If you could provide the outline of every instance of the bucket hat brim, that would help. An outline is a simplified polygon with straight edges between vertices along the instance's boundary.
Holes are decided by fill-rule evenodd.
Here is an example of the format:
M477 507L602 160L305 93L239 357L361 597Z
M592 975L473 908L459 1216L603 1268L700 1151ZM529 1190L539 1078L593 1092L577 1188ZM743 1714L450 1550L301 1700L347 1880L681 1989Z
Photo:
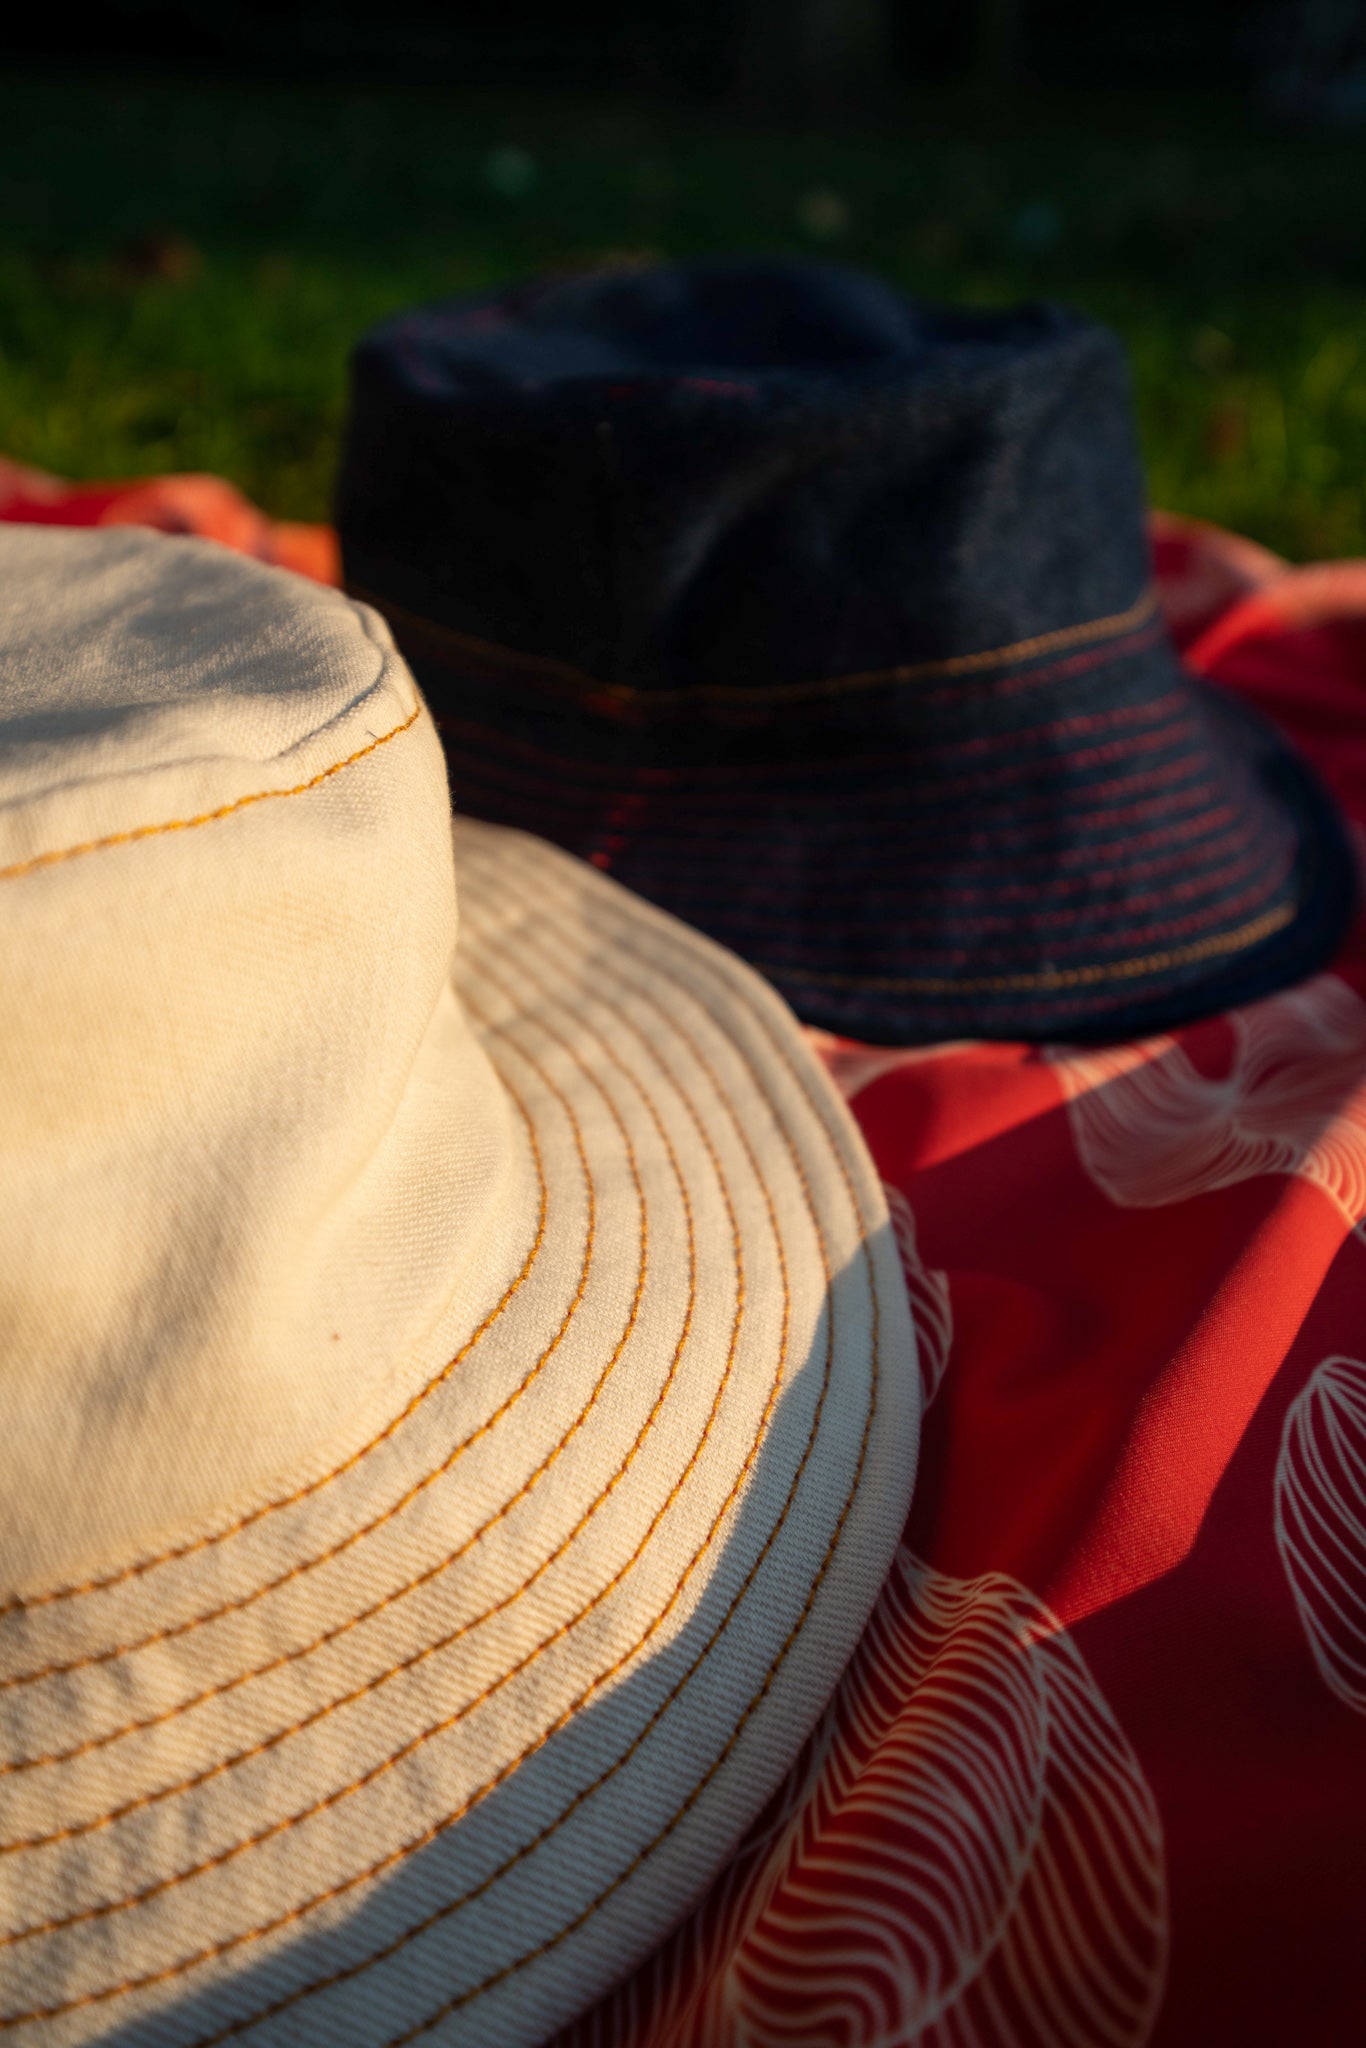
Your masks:
M524 822L732 948L762 972L810 1025L875 1042L914 1044L956 1038L1128 1038L1252 999L1319 969L1346 933L1358 900L1357 861L1337 808L1310 765L1258 714L1181 666L1148 599L1117 630L1062 649L1003 650L973 675L848 678L868 698L916 694L899 745L873 733L859 746L856 691L841 693L840 724L823 756L817 733L821 695L783 705L781 727L730 725L665 729L656 748L604 698L552 686L521 663L486 660L468 640L386 607L439 720L457 802L498 823ZM935 726L926 745L914 736L919 712Z
M517 832L457 822L462 927L455 974L469 1017L520 1112L540 1192L519 1268L473 1326L447 1332L444 1366L392 1412L355 1418L309 1469L158 1545L107 1560L78 1582L31 1590L0 1613L1 2023L22 2038L204 2048L227 2040L388 2048L413 2040L530 2044L595 2000L657 1942L709 1880L792 1760L856 1643L901 1529L914 1476L918 1415L913 1336L880 1186L850 1119L786 1009L741 963L566 855Z

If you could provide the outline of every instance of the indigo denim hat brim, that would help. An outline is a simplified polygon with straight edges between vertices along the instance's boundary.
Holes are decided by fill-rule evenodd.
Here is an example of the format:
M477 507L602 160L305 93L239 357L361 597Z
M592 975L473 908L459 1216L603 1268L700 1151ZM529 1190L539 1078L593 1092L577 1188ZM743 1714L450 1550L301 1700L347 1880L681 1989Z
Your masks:
M1355 866L1335 808L1306 765L1269 726L1181 669L1153 596L1125 362L1109 332L1054 306L977 313L926 308L873 278L834 267L777 261L696 263L550 280L408 313L375 330L358 348L338 510L346 582L385 611L441 722L458 808L541 832L742 952L815 1024L872 1040L1131 1035L1262 995L1323 965L1352 914Z

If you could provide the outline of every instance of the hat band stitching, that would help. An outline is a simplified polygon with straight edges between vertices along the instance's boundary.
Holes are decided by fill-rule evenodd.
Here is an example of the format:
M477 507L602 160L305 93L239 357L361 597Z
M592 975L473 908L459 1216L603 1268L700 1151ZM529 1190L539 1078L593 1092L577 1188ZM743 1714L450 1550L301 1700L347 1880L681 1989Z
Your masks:
M503 761L451 748L452 774L460 778L460 795L478 784L511 802L526 798L536 803L539 815L551 815L586 827L611 808L647 826L652 836L721 830L738 817L750 819L760 811L753 791L715 803L700 800L697 789L674 788L660 791L645 788L585 789L568 780L564 771L538 776ZM856 795L861 815L886 805L926 807L947 805L962 797L1007 789L1051 770L1059 776L1131 761L1178 746L1196 735L1195 721L1187 716L1155 727L1143 735L1066 753L1052 752L954 778L933 771L916 787L908 788L904 774L895 771L883 787L873 788L833 768L826 785L779 792L784 801L797 793L817 802ZM1121 776L1087 788L1088 796L1177 779L1197 765L1189 748L1163 767ZM1041 806L1054 800L1042 793L1033 800ZM805 780L810 771L803 766L793 780Z
M1175 901L1190 901L1240 882L1265 856L1261 845L1254 841L1225 865L1206 869L1193 880L1173 884L1164 892L1127 898L1113 907L1118 911L1152 911ZM728 930L786 930L792 921L773 911L751 911L725 903ZM894 914L902 930L937 930L929 921L903 916L904 897L864 897L861 892L857 902L883 918ZM1019 921L1007 914L1005 918L953 918L957 932L1015 932ZM1078 909L1041 909L1033 916L1037 926L1076 926ZM1048 899L1043 890L1021 887L1015 891L1016 901L1039 903ZM836 904L836 931L846 933L849 921L840 917L840 905ZM1115 878L1102 873L1086 879L1098 883ZM687 903L696 903L698 897L689 893Z
M985 897L1035 906L1046 900L1130 880L1139 874L1157 873L1179 861L1186 879L1170 883L1165 890L1125 899L1123 907L1146 912L1174 900L1188 900L1242 879L1263 854L1259 838L1254 829L1247 827L1203 842L1217 856L1229 855L1221 864L1218 858L1192 873L1188 851L1166 859L1135 864L1133 868L1089 869L1083 876L1059 877L1049 889L1040 884L944 886L935 892L944 899L971 901ZM792 916L775 911L740 911L734 893L685 887L671 890L668 900L675 913L697 922L721 909L728 928L744 923L787 928ZM883 918L891 914L912 927L917 920L901 918L909 893L906 889L857 889L854 900ZM802 888L803 916L811 916L814 907L827 904L841 931L847 924L851 894ZM757 885L751 880L746 891L746 902L790 903L791 887L770 881ZM956 915L957 930L1017 930L1018 921L1013 915L994 918ZM1036 913L1040 922L1072 926L1078 914L1076 907Z
M0 2031L34 2020L56 2017L70 2011L85 2008L131 1991L164 1982L216 1957L243 1945L247 1942L260 1939L286 1925L293 1924L321 1905L355 1888L358 1884L373 1879L437 1837L515 1772L524 1761L539 1750L596 1692L632 1660L663 1624L671 1610L681 1596L686 1585L715 1538L717 1532L743 1484L763 1442L767 1425L784 1379L787 1354L790 1302L787 1279L786 1259L782 1249L782 1243L771 1201L751 1149L737 1118L732 1114L732 1121L749 1159L757 1182L762 1190L770 1219L770 1224L784 1274L784 1306L783 1329L776 1371L754 1440L739 1471L706 1536L690 1561L668 1601L652 1619L644 1635L612 1665L593 1680L583 1694L570 1705L558 1720L545 1730L515 1758L511 1760L490 1780L473 1794L454 1812L446 1816L413 1841L390 1853L384 1858L364 1871L352 1873L349 1877L311 1900L295 1907L266 1926L243 1931L201 1951L197 1955L180 1959L175 1963L155 1973L124 1981L52 2006L33 2010L29 2012L0 2017ZM181 1873L157 1886L154 1891L145 1893L136 1898L109 1903L96 1913L82 1917L104 1917L113 1912L163 1894L168 1890L211 1869L217 1868L240 1853L258 1846L266 1840L274 1838L318 1813L335 1806L340 1800L365 1787L392 1768L423 1741L429 1740L454 1725L502 1685L508 1682L554 1642L559 1640L583 1619L587 1613L600 1604L633 1567L640 1557L667 1511L677 1497L709 1438L721 1400L733 1368L735 1346L738 1341L738 1319L725 1372L720 1382L702 1435L683 1471L679 1476L665 1501L657 1511L635 1551L609 1582L599 1590L592 1600L571 1623L566 1623L509 1671L503 1674L474 1700L470 1702L455 1715L423 1733L401 1751L378 1767L351 1784L340 1788L333 1794L305 1813L288 1818L275 1824L271 1828L244 1842L237 1844L222 1856L202 1865L198 1869ZM789 1507L813 1446L823 1407L824 1389L813 1420L806 1451L794 1476L789 1494ZM787 1509L775 1525L765 1546L723 1620L716 1631L718 1635L763 1559L782 1525ZM704 1071L708 1073L722 1100L726 1100L725 1094L700 1048L693 1044L693 1051ZM635 1742L605 1775L609 1776L624 1763L644 1739L654 1722L650 1722L638 1735ZM526 1052L524 1048L519 1048L522 1055L554 1092L554 1084L549 1082L545 1069ZM833 1358L833 1334L827 1317L827 1357L826 1380L827 1385ZM690 1671L685 1674L674 1691L656 1712L661 1713L691 1675ZM548 1836L575 1809L571 1806L545 1831ZM592 1032L590 1027L590 1037L600 1049L605 1045L600 1034ZM724 1176L720 1174L719 1160L716 1165L723 1192L725 1187ZM247 2024L255 2024L268 2014L258 2014ZM579 1799L588 1796L595 1787L586 1787ZM714 1159L715 1155L703 1131L704 1142ZM494 1881L495 1873L485 1883L484 1889ZM51 1931L46 1929L32 1930L35 1934ZM709 1645L699 1655L698 1663L706 1652ZM581 1065L576 1055L570 1053L576 1063ZM694 1119L700 1132L702 1128L699 1120ZM240 2024L229 2031L240 2031ZM680 1099L687 1103L680 1089ZM212 2037L216 2040L227 2036L221 2035ZM680 1031L680 1035L687 1039L687 1034ZM497 987L496 978L490 975L489 979L494 980ZM726 1197L728 1210L731 1205ZM63 1924L74 1924L69 1921ZM809 1199L809 1185L807 1191Z
M1166 639L1166 628L1160 619L1111 638L1098 647L1053 663L1008 674L973 676L918 693L918 702L929 706L961 701L966 685L997 701L1064 679L1129 660ZM774 692L785 689L803 692L803 702L809 685L709 686L700 684L678 692L638 692L631 712L635 724L647 723L657 708L666 712L679 708L672 700L677 697L687 704L709 704L723 688L731 693L724 699L716 698L718 708L742 706L751 710L765 707ZM888 688L911 681L932 679L915 668L847 680L859 689ZM827 701L853 691L844 689L844 678L820 687L819 695ZM596 700L584 698L580 708L592 712L606 708ZM423 659L419 648L406 641L415 662ZM627 708L613 706L610 713L627 720Z
M484 640L411 611L355 583L348 583L349 594L379 610L420 659L422 641L439 651L483 661L526 682L549 686L576 699L640 711L673 710L697 703L736 707L821 700L937 677L968 676L1092 641L1120 639L1157 616L1156 589L1149 584L1134 603L1117 613L1035 635L992 649L800 682L742 685L698 683L692 687L651 689L597 679L574 664Z
M1294 902L1219 937L1120 962L1034 974L962 979L842 975L786 966L772 970L783 979L824 985L952 995L1023 989L1062 989L1111 981L1132 980L1173 967L1243 951L1287 926L1298 914L1300 905Z
M487 1891L496 1880L532 1854L588 1799L627 1763L695 1673L732 1618L786 1520L816 1438L833 1366L834 1345L833 1316L828 1316L825 1375L806 1449L778 1520L714 1632L625 1752L592 1784L581 1789L567 1808L501 1866L458 1900L446 1903L367 1958L298 1989L193 2044L193 2048L214 2048L290 2008L308 1997L354 1979L380 1964ZM385 2048L399 2048L559 1944L626 1881L683 1820L724 1763L767 1693L810 1613L831 1564L860 1483L876 1408L880 1359L880 1323L878 1294L865 1240L860 1252L868 1280L871 1328L871 1385L859 1453L849 1491L800 1613L719 1755L663 1828L572 1922L522 1957L444 2005L413 2028L391 2040ZM856 1194L838 1141L786 1050L760 1018L765 1035L825 1127L852 1209L865 1229L868 1221ZM805 1169L782 1124L782 1138L798 1177L821 1252L828 1287L831 1279L828 1251ZM661 1019L679 1029L722 1102L729 1099L701 1048L639 983L630 982ZM766 1189L744 1132L732 1111L730 1116L765 1196L779 1249L781 1240ZM762 1080L736 1037L732 1046L749 1070L756 1092L768 1096Z
M424 708L421 700L409 717L364 746L305 781L290 788L259 790L215 809L188 818L160 821L47 852L0 869L0 881L17 878L88 854L130 844L174 832L191 830L224 819L259 803L304 795L408 731L420 716Z
M1051 878L1050 893L1062 898L1092 886L1107 886L1131 878L1148 878L1169 872L1174 866L1189 878L1191 874L1192 850L1189 842L1173 851L1128 866L1093 869L1088 866L1084 875L1069 875L1065 873ZM1040 882L1005 883L995 877L976 883L935 883L936 892L945 899L971 901L985 899L1037 904L1041 893ZM1196 842L1195 851L1207 850L1218 856L1257 847L1257 821L1247 820L1228 831L1208 834ZM734 895L718 897L710 890L676 886L670 889L669 903L674 905L711 904L720 901L728 907ZM788 893L792 885L779 879L766 882L766 894ZM909 881L918 871L914 865L902 870ZM1003 872L1018 873L1022 862L1013 862ZM1199 875L1218 872L1213 862ZM896 901L906 901L905 888L899 892ZM691 916L689 911L675 910L676 915ZM988 864L979 862L972 864L980 870ZM1106 851L1124 852L1122 845Z
M707 819L690 832L684 823L662 825L650 815L632 816L571 822L570 829L581 844L596 839L611 858L647 842L652 865L660 858L675 869L697 859L733 861L732 849L717 847L715 838L725 827ZM1088 807L1081 801L1063 812L1064 821L1078 831L1141 821L1177 809L1193 797L1208 798L1216 793L1216 783L1208 777L1201 781L1189 780L1173 789L1176 773L1153 795L1140 795L1134 803ZM1010 838L1022 838L1046 851L1049 845L1027 821L1030 809L1044 813L1052 822L1062 809L1060 798L1074 793L1056 790L1040 794L1032 804L1020 803L1002 809L1001 822L982 826L956 840L954 845L998 844ZM922 818L918 791L901 792L906 817L878 821L878 851L890 845L899 848L930 837L942 842L946 820L933 814ZM852 806L842 823L847 836L865 837L867 816ZM479 777L459 777L457 764L457 796L464 801L478 787ZM806 835L789 832L778 844L801 848L810 843ZM1201 766L1186 756L1172 766L1188 777ZM502 798L502 808L510 814L517 804ZM1078 799L1094 793L1085 789L1075 793ZM979 816L988 809L984 803L973 814ZM480 797L483 804L491 801L487 791ZM1075 832L1061 843L1071 845Z
M434 716L434 722L447 741L465 735L500 747L506 754L545 764L561 777L612 776L623 773L633 777L639 790L710 788L728 783L778 782L782 785L826 771L840 776L887 768L900 762L931 760L944 754L971 756L1014 748L1038 738L1071 733L1089 733L1137 724L1184 706L1188 712L1195 679L1184 678L1185 686L1165 690L1160 696L1087 713L1073 713L1030 727L840 758L829 769L821 762L757 762L708 761L703 768L636 765L621 769L591 757L560 754L501 729L450 715ZM615 794L620 784L608 783L608 794Z
M1134 926L1121 923L1115 928L1101 927L1081 937L1051 941L1053 954L1094 953L1104 947L1156 941L1202 931L1262 907L1286 886L1295 869L1296 853L1292 847L1270 859L1262 858L1263 873L1234 897L1224 894L1201 909L1173 919ZM894 962L898 952L952 962L979 960L1005 962L1013 956L1036 957L1038 946L1011 949L987 942L950 949L925 939L904 947L879 947ZM783 930L782 918L750 916L738 911L728 922L729 931L758 929L764 936ZM1075 922L1076 912L1040 913L1035 926L1069 927ZM1254 867L1262 851L1256 847L1241 863L1243 873ZM772 952L764 952L765 971L780 971L781 965ZM1117 916L1134 908L1132 901L1115 906ZM997 920L990 929L1009 928L1010 920ZM796 956L796 965L810 956L810 948ZM909 918L904 928L914 932L918 921ZM921 925L933 935L938 927ZM974 927L957 927L955 932Z
M1224 803L1166 825L1117 839L1077 846L1068 841L1028 851L1006 850L1007 871L1015 875L1031 859L1048 862L1050 875L1055 869L1087 865L1093 860L1209 838L1236 816L1232 805ZM666 860L651 858L652 886L675 875L686 879L699 872L720 870L722 874L734 873L734 848L698 848L694 854ZM1000 871L1002 860L987 853L954 859L952 872ZM799 837L779 842L768 850L791 864L810 851L810 841ZM944 865L922 859L901 862L902 875L925 875L933 884L945 871ZM1005 835L965 834L965 844L993 843ZM876 868L885 868L884 852L890 835L881 835L878 842Z
M656 1121L684 1206L689 1248L688 1298L682 1327L665 1380L625 1460L561 1542L514 1591L438 1640L430 1643L351 1692L333 1698L300 1721L178 1783L158 1788L106 1813L57 1832L0 1845L0 1856L54 1845L96 1832L166 1799L198 1789L375 1692L386 1683L449 1648L517 1602L570 1547L629 1471L673 1384L692 1326L696 1301L696 1266L693 1212L676 1153L664 1127ZM219 1687L209 1689L140 1727L161 1725L245 1682L296 1662L378 1615L454 1566L538 1484L587 1421L635 1329L644 1292L648 1260L648 1221L636 1154L615 1107L603 1093L627 1151L640 1214L641 1255L633 1301L624 1329L578 1416L542 1462L515 1493L453 1552L416 1578L321 1637ZM168 1887L162 1883L129 1899L0 1936L0 1948L69 1927L151 1899ZM580 1127L570 1104L543 1069L540 1078L558 1101L573 1129L592 1198ZM571 1315L582 1303L591 1262L593 1227L590 1220L589 1245ZM185 1876L197 1876L231 1858L212 1859ZM98 1739L101 1747L132 1731L126 1728ZM268 1833L237 1846L231 1855L271 1837ZM460 1711L461 1720L490 1694L485 1693ZM568 1325L564 1324L550 1348L556 1349ZM743 1285L739 1287L739 1309L743 1307Z
M999 700L1042 685L1092 671L1107 664L1128 660L1166 639L1165 627L1159 619L1142 630L1133 631L1087 653L1074 655L1064 660L1020 673L982 679L979 688ZM932 704L955 701L962 692L956 689L941 688L925 693L924 701Z

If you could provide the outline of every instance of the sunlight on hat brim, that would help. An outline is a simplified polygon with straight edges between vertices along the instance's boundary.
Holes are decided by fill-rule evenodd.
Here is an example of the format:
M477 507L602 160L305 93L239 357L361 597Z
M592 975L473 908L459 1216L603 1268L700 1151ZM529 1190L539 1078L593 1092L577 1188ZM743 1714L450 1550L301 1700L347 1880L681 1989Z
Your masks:
M697 1897L789 1764L851 1653L900 1533L914 1477L918 1416L913 1340L882 1192L848 1115L783 1005L739 962L567 856L519 833L458 820L459 993L524 1122L540 1195L522 1263L478 1328L455 1332L446 1364L399 1416L332 1469L183 1545L12 1611L2 1633L0 2028L36 2045L99 2039L180 2048L236 2039L386 2048L414 2038L510 2045L541 2040L637 1963Z

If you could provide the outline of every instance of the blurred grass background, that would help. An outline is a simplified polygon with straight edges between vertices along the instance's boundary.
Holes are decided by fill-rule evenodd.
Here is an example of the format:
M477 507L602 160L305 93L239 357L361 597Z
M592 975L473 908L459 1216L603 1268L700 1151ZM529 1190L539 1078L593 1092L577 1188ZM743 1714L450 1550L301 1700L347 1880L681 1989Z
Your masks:
M895 118L808 133L646 102L442 93L347 83L279 86L31 69L0 75L0 453L78 478L206 468L228 477L277 517L327 517L351 342L373 319L414 300L481 286L533 268L619 257L768 249L805 250L880 269L917 292L987 303L1034 295L1060 296L1111 322L1130 347L1152 501L1224 523L1298 559L1366 552L1366 158L1359 136L1274 131L1236 103L1192 96L1021 95L1000 106L951 90L907 96Z

